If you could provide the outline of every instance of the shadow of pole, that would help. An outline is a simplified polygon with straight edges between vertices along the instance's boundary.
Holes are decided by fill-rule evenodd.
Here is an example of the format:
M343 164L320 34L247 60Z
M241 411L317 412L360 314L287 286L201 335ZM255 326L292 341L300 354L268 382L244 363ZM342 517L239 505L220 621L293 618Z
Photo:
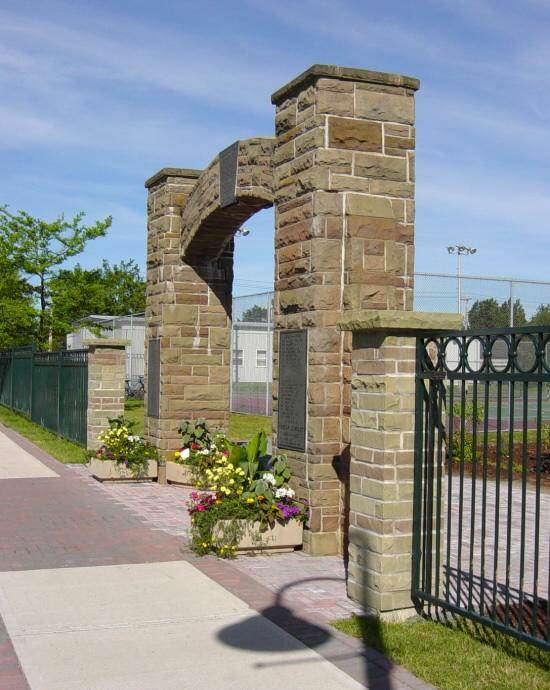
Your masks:
M277 591L274 603L244 621L227 626L217 633L218 639L226 645L251 651L275 653L279 652L298 651L305 645L315 650L330 641L333 636L329 630L295 614L284 602L284 595L290 589L308 583L328 581L342 582L341 578L329 577L312 577L296 580L285 585ZM391 671L394 665L384 656L387 652L384 636L383 625L366 604L366 571L362 568L363 575L362 590L365 594L362 604L363 615L358 616L362 634L362 649L360 653L363 667L362 676L365 687L380 690L392 690ZM261 618L266 618L290 634L296 641L286 637L269 637L262 633ZM323 655L320 649L321 656L335 663L356 659L357 653L340 653ZM269 663L261 662L258 667L276 666L278 662ZM367 549L363 544L362 557L366 557ZM283 664L298 663L285 660Z

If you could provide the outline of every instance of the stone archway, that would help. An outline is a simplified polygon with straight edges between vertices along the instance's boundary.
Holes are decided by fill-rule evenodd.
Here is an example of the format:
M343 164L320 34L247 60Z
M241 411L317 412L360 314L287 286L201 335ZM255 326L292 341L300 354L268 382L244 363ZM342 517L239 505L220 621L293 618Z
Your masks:
M276 136L237 142L220 153L204 171L165 168L145 183L149 191L147 326L149 369L147 433L163 452L178 447L177 428L182 417L201 416L226 424L229 406L229 344L233 266L233 234L255 211L275 205L275 332L297 329L307 331L306 402L303 450L280 449L290 456L299 493L311 503L310 527L304 546L312 554L337 553L348 527L345 523L350 429L351 335L336 329L344 311L360 309L411 310L414 251L414 96L419 81L405 76L317 64L274 93ZM274 417L278 415L278 338L274 337ZM379 452L377 434L361 439L367 455ZM368 366L374 376L377 372L377 361ZM374 390L365 390L364 395L377 395Z

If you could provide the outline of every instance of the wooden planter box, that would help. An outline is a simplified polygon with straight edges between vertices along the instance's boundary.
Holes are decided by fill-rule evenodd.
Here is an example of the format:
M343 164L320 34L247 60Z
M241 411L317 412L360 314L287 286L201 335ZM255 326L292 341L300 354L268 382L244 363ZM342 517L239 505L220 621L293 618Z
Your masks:
M105 460L100 460L96 458L92 458L90 462L90 470L93 477L100 481L125 480L150 480L157 479L158 475L158 463L154 460L149 460L147 472L143 475L136 477L130 469L113 461Z
M246 521L241 521L246 525L245 530L237 546L238 553L251 552L269 552L273 553L290 552L302 545L303 537L303 523L293 519L291 519L288 523L284 524L277 522L274 527L268 529L262 532L260 530L260 523L246 523ZM216 536L216 529L213 529L213 536Z
M191 468L187 465L171 461L166 461L166 478L167 482L189 486L195 486L195 482Z

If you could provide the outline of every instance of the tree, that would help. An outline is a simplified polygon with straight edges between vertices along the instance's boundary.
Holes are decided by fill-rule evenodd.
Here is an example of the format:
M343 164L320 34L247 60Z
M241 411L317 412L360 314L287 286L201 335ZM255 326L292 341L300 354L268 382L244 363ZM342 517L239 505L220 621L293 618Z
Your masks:
M505 328L510 326L510 300L506 300L500 304L493 298L475 301L468 313L468 319L470 328L474 329L495 328ZM519 299L514 302L513 308L514 320L514 326L523 326L527 321L524 308Z
M524 326L527 322L525 310L519 299L516 299L513 305L513 323L514 327ZM501 307L503 327L510 327L510 298L501 304Z
M488 298L490 299L478 300L474 302L468 314L468 320L470 328L474 329L495 328L502 326L501 320L502 316L500 306L494 298Z
M245 322L251 322L262 323L267 322L267 318L268 312L267 308L259 305L253 305L253 306L244 311L241 317L240 321Z
M537 309L531 320L531 324L539 326L550 325L550 304L540 304Z
M35 314L32 294L26 282L22 279L13 263L0 250L0 349L21 345L25 345L32 341L35 325Z
M51 320L53 336L57 343L61 343L67 333L71 331L75 321L92 314L122 315L142 312L145 308L145 282L140 273L138 265L132 260L126 261L111 266L108 261L104 260L101 268L85 270L78 263L74 268L61 270L50 280L51 304Z
M8 259L21 273L26 278L32 292L37 297L39 306L37 336L39 343L43 344L47 341L50 328L49 317L50 293L49 282L66 260L82 252L90 240L104 236L112 221L110 216L89 226L82 223L85 214L81 212L75 215L72 220L68 220L62 215L50 223L32 216L24 211L20 211L16 214L9 213L6 207L0 207L0 239L3 251Z
M139 313L145 311L146 280L141 276L139 267L131 258L128 262L122 261L119 265L115 264L110 266L108 261L103 261L101 272L101 277L105 292L105 302L104 313L116 315L124 315L130 313Z

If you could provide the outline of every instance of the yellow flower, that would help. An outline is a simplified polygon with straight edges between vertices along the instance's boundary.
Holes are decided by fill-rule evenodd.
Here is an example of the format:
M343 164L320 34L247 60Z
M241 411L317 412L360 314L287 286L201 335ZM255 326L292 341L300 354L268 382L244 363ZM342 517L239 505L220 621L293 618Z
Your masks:
M249 497L247 500L247 503L250 504L254 503L254 498Z
M220 488L220 492L221 491L225 493L227 490L225 486L221 486Z

